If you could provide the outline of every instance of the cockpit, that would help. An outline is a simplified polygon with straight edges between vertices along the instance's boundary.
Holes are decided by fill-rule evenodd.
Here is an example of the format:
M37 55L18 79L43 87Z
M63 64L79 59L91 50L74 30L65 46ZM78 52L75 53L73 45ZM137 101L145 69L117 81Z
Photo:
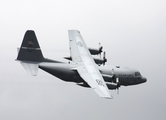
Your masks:
M135 72L135 76L137 77L142 75L138 72Z

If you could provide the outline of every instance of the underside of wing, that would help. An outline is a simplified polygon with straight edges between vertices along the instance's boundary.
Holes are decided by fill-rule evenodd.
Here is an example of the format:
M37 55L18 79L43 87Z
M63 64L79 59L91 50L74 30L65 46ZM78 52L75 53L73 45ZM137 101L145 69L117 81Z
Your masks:
M108 98L112 98L107 87L103 78L97 67L97 66L94 61L83 39L79 31L77 30L69 30L69 35L70 49L72 60L74 63L80 65L78 66L80 67L76 68L81 78L101 97Z

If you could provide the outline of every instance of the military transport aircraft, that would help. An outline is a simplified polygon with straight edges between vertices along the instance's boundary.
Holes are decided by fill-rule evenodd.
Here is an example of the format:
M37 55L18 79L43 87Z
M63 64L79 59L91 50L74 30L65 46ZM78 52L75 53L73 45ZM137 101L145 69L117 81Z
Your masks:
M105 55L103 60L101 60L93 59L92 55L99 54L101 54L103 46L98 49L88 49L79 31L77 30L68 30L69 39L70 47L70 51L71 57L64 58L73 61L71 62L66 63L58 61L45 58L43 55L35 34L36 33L32 30L28 30L25 34L23 41L20 48L18 50L18 55L16 60L20 62L28 73L31 75L36 76L38 72L38 68L39 68L67 82L74 82L78 85L84 87L89 87L93 89L100 97L105 98L113 98L110 94L109 90L116 89L123 85L123 86L134 85L146 82L147 80L145 77L141 76L140 72L137 70L125 67L115 66L106 66L104 65L107 60L106 61Z

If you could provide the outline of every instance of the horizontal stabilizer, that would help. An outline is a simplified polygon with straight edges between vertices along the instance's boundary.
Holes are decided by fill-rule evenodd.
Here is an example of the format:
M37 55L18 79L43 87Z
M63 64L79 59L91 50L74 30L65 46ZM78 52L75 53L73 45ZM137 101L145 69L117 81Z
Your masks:
M38 69L39 63L30 63L24 62L20 62L25 69L29 75L36 76L37 76L38 72Z

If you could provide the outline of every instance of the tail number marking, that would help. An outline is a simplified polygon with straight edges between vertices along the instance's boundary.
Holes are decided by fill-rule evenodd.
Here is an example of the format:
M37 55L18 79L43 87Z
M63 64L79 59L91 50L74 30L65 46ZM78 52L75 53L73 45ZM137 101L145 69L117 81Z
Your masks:
M97 84L100 86L104 86L103 82L98 79L96 79Z

